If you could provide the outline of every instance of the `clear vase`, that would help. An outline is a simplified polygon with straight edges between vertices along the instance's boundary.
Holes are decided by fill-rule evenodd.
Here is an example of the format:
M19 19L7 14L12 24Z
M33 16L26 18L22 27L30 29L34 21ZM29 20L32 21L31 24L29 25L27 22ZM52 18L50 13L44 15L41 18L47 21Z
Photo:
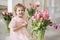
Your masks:
M10 31L9 25L10 21L6 20L6 26L7 24L6 32L9 33Z
M46 31L38 30L36 36L37 34L37 40L44 40L44 36L45 32Z

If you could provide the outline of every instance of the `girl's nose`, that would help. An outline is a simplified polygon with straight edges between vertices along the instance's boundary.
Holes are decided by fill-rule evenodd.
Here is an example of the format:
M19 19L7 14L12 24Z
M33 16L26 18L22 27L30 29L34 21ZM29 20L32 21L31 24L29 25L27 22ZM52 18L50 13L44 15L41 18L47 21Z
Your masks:
M22 13L22 11L19 12Z

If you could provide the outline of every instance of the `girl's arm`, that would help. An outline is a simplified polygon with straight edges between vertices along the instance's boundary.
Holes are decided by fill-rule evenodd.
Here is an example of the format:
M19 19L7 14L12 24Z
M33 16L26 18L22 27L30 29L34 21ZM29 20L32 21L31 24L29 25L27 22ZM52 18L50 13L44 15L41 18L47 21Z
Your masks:
M21 23L17 23L16 19L14 18L12 18L11 22L9 24L9 28L13 30L14 31L16 31L27 25L25 22Z
M13 31L16 31L22 28L23 27L27 26L27 23L25 22L21 23L15 25L18 27L13 27Z

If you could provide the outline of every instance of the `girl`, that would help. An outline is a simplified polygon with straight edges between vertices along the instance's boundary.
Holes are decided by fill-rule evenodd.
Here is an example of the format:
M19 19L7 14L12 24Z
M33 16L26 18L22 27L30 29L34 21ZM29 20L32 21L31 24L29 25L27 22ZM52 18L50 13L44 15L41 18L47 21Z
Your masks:
M28 21L27 23L28 17L25 21L23 18L24 13L25 11L25 7L23 5L18 3L14 8L14 9L16 16L13 17L9 25L10 31L10 40L33 40L30 34L27 30Z

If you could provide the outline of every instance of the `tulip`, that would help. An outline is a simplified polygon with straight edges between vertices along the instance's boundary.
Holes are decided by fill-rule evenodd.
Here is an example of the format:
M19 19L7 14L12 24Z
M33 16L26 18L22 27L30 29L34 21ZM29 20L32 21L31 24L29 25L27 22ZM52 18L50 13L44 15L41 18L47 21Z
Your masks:
M57 29L58 27L57 23L56 25L55 23L54 28Z
M34 16L37 16L38 12L35 12Z
M34 4L30 3L29 3L30 6Z
M34 8L34 6L31 2L30 4L31 8Z
M40 15L41 14L37 14L36 18L39 19Z
M45 20L49 19L49 15L47 11L46 10L42 10L43 16Z
M35 4L33 7L33 9L36 9L37 8Z
M51 21L49 25L52 26L53 24Z
M2 13L4 16L6 14L6 10L5 9Z
M35 16L32 16L32 19L35 23L36 21L36 20Z
M39 7L40 6L40 2L36 2L36 7Z
M40 21L43 21L45 19L42 17L41 16Z
M38 21L39 17L40 19L40 12L38 11L37 12L36 11L34 15Z
M9 15L9 12L6 12L6 15Z
M5 12L2 12L3 15L5 15Z
M42 13L43 13L47 10L44 9L42 9Z
M38 19L40 18L40 13L41 12L37 11L36 16L37 20Z

